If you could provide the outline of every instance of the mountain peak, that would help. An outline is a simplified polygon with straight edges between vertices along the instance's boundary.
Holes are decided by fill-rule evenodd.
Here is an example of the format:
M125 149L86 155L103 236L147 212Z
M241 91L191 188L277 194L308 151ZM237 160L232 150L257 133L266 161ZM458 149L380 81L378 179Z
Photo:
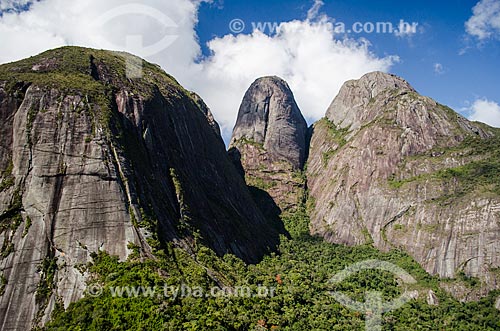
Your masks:
M276 160L281 159L287 160L297 169L302 166L305 158L306 150L305 136L307 129L307 124L300 110L295 101L293 94L288 85L284 80L276 76L267 76L255 80L247 91L241 104L231 140L231 146L243 138L262 145L269 153L270 157Z
M415 89L405 80L395 75L378 71L364 74L360 79L345 82L330 106L326 114L327 118L334 123L343 127L350 127L354 129L358 128L369 120L378 114L367 114L366 107L378 99L383 100L388 100L399 92L404 93L416 93Z
M498 281L493 270L500 263L497 252L500 233L500 215L492 210L500 210L500 199L498 182L499 146L498 130L479 123L470 122L449 108L417 93L405 80L390 74L375 72L345 83L328 110L326 118L314 124L307 164L307 189L313 203L310 228L313 234L317 234L332 242L351 245L370 244L384 250L395 248L405 250L429 272L443 277L452 278L460 271L472 276L481 278L487 288L495 288ZM460 291L449 288L452 293L460 295Z
M365 87L372 92L372 97L375 97L377 94L386 89L404 89L412 91L415 91L413 87L404 79L391 73L387 73L379 71L374 71L376 72L371 72L364 75L357 81L359 85ZM348 81L345 85L350 82L356 82L355 81Z
M240 170L244 174L247 184L257 190L267 191L272 200L264 199L260 196L254 197L266 215L269 210L275 210L276 205L282 210L287 210L296 206L302 194L303 183L299 176L292 175L300 172L305 161L307 148L306 143L307 125L288 85L283 79L275 76L261 77L254 81L246 92L239 110L237 121L233 131L229 153L233 161Z
M290 90L290 88L288 84L285 80L280 77L275 75L270 75L272 76L264 76L256 79L252 85L255 84L273 84L282 88Z
M156 87L166 91L173 88L185 91L176 80L165 72L157 65L148 62L136 56L123 52L103 50L72 46L67 46L59 48L52 49L26 59L2 65L0 69L0 74L4 80L28 82L35 85L93 94L97 90L103 90L110 86L116 86L134 91L135 95L147 97L153 95ZM130 80L127 74L130 65L137 69L142 71L142 77Z

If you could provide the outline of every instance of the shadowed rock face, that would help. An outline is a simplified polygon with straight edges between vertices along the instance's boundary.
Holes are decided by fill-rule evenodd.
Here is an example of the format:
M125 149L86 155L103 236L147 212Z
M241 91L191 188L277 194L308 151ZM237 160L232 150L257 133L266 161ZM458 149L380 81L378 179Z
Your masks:
M197 104L199 108L206 117L207 120L210 125L217 135L222 139L220 128L213 115L211 111L200 96L193 92L189 93L193 99Z
M299 192L305 183L295 174L299 173L304 163L306 154L306 144L307 124L302 115L286 82L277 77L263 77L255 81L246 92L239 110L230 145L230 154L235 163L244 171L248 185L266 190L281 209L292 208L303 195Z
M254 203L243 181L228 158L215 121L202 101L183 89L175 80L153 65L144 62L144 78L134 81L125 78L125 63L122 56L109 52L70 47L47 52L33 58L0 67L0 229L2 294L0 298L0 330L27 330L46 321L58 299L66 306L81 297L85 287L86 276L75 267L90 261L90 254L102 249L125 260L129 253L128 243L138 245L144 257L151 255L151 247L163 247L168 240L190 251L195 232L199 232L203 241L219 254L231 252L249 262L257 261L278 242L279 234L265 219Z
M314 125L307 168L308 187L311 200L311 232L322 236L332 242L353 245L371 243L383 250L394 248L403 249L415 258L428 272L444 277L455 277L459 271L481 278L483 283L480 289L473 293L448 289L461 299L472 299L499 285L498 274L489 270L500 265L500 191L497 179L500 162L499 130L477 123L470 122L450 109L420 95L405 81L393 75L376 72L364 76L360 79L346 82L328 110L325 118Z

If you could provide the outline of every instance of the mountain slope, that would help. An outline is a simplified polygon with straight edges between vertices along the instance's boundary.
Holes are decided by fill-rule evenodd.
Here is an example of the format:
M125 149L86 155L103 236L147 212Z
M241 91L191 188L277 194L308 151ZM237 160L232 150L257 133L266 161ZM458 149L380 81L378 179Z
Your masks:
M428 272L447 278L463 274L482 278L482 285L473 294L462 288L449 288L457 296L466 299L475 297L499 286L498 269L500 265L500 187L498 179L500 174L500 131L479 123L470 122L450 109L420 95L405 81L393 75L376 72L365 75L359 80L346 82L328 110L325 118L314 125L307 168L307 178L310 197L311 231L331 242L355 245L370 243L383 250L394 248L408 251Z
M221 255L229 251L249 262L255 262L278 243L278 231L266 221L253 202L245 185L228 158L216 124L209 110L198 97L186 91L171 77L152 64L143 62L143 78L136 80L127 79L124 59L121 54L67 46L22 61L0 66L0 128L2 139L0 143L0 168L2 175L0 187L1 256L0 261L2 288L0 300L0 330L22 330L46 321L55 306L66 305L82 296L88 275L79 268L90 260L90 254L101 249L124 260L134 247L139 247L142 257L152 257L157 249L169 247L168 241L190 253L201 242Z

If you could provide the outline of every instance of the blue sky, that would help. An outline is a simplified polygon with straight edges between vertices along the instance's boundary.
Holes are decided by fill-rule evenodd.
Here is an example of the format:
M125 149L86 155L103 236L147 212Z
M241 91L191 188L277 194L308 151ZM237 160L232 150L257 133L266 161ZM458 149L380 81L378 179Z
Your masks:
M430 1L426 0L414 1L369 1L365 0L333 1L326 0L321 11L331 17L350 25L356 22L399 22L400 18L408 22L418 22L422 31L409 38L396 38L392 35L371 33L355 34L356 38L362 37L368 39L372 45L371 50L379 56L390 54L399 55L400 61L392 66L390 71L408 80L418 91L458 110L469 107L469 103L479 98L500 102L500 41L494 39L480 43L466 33L464 24L472 15L472 9L477 1L450 0L444 1ZM284 22L296 19L305 19L312 3L305 1L263 1L229 1L222 3L202 4L199 13L199 23L196 30L202 46L215 36L221 36L231 33L227 24L234 18L240 18L246 22L268 21L273 22ZM248 22L244 33L251 33L251 26ZM442 69L437 73L435 69L435 64L440 64ZM208 55L208 50L204 46L203 52Z
M74 45L106 49L128 51L160 65L187 88L200 94L211 109L222 128L225 141L229 139L244 92L257 77L276 74L287 80L309 125L323 116L327 108L346 80L359 78L365 73L376 70L391 72L408 80L419 92L453 108L470 118L500 127L500 4L500 0L442 1L379 1L357 0L346 1L296 0L281 1L199 0L92 0L78 1L56 0L0 0L0 63L15 61L62 45ZM348 33L354 23L391 22L396 29L401 21L418 23L416 30L403 33ZM146 46L157 43L165 37L170 40L161 50L151 53ZM252 24L276 24L274 31L254 31ZM125 42L130 35L143 37L143 44L130 45ZM244 30L236 32L231 24L236 19L245 24ZM335 29L339 23L345 24L346 31L342 32Z

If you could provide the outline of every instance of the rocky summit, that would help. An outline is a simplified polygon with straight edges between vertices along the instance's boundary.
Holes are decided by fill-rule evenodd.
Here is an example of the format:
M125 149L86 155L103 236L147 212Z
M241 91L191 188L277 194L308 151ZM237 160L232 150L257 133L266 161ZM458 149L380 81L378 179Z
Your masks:
M400 249L409 253L430 273L445 278L453 278L460 274L481 278L483 285L473 291L449 284L442 285L463 300L475 298L499 287L500 243L500 130L475 122L470 122L447 107L419 94L403 79L389 74L375 72L345 83L327 111L325 118L314 124L307 167L307 182L310 199L311 232L331 242L352 245L371 244L382 250Z
M229 153L236 165L244 174L248 185L257 190L262 190L267 192L277 206L282 210L288 210L296 206L301 200L303 195L304 181L300 174L307 154L306 140L307 132L307 124L295 101L293 94L286 82L278 77L263 77L255 81L246 92L240 107L231 140ZM269 204L265 204L265 209L270 209Z
M205 244L220 255L231 253L249 262L256 262L278 243L278 231L263 216L253 201L242 178L236 171L228 157L216 123L208 108L199 97L185 90L170 76L154 65L142 61L143 78L129 81L125 75L125 59L120 54L81 48L68 47L55 50L18 62L0 66L0 167L1 173L0 196L0 265L2 284L0 300L0 330L26 330L46 322L55 306L66 306L82 297L88 275L80 269L91 260L91 253L105 251L124 260L136 247L144 258L151 258L156 250L164 249L169 242L191 253L198 244Z

